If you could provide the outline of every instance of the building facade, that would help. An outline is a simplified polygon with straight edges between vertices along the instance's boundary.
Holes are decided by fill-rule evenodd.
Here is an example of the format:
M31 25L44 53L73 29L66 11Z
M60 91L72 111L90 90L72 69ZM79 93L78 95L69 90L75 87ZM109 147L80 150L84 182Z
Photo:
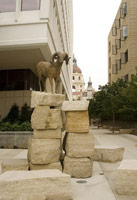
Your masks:
M72 59L73 55L73 15L72 0L1 0L0 3L0 116L1 118L5 117L8 113L11 106L15 103L21 107L25 102L30 106L31 92L33 90L39 90L38 84L38 80L36 70L36 64L40 61L49 61L53 53L57 51L69 53L68 54ZM73 61L71 58L67 67L64 62L62 69L61 76L62 85L61 83L60 87L58 92L66 94L66 96L70 101L72 98L72 71ZM50 92L50 85L48 89Z
M119 78L121 78L125 80L130 80L132 74L136 74L137 64L137 1L135 0L122 0L111 29L108 38L108 82L110 83L114 82Z

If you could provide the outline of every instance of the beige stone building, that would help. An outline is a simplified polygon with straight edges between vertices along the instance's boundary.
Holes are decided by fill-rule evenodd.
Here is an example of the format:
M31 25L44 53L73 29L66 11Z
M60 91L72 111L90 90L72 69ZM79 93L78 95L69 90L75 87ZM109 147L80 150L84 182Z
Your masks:
M81 70L77 65L76 59L74 59L73 69L72 80L72 88L73 100L80 100L82 98L83 94L83 93L85 90L85 84L83 75Z
M125 80L130 80L131 76L131 74L135 74L136 73L137 63L137 1L135 0L122 0L119 8L114 21L108 37L108 82L110 83L114 81L115 82L118 78L122 78Z
M73 57L73 15L72 0L12 0L1 0L0 3L0 118L5 117L8 113L11 106L15 103L21 107L25 102L30 106L31 90L39 90L38 84L38 80L36 72L36 64L41 60L49 61L52 54L57 51L64 52L68 53L70 57ZM72 98L72 69L73 63L72 58L67 67L64 62L62 69L61 77L62 83L59 88L59 93L64 93L69 100L73 99ZM50 88L47 89L50 91Z

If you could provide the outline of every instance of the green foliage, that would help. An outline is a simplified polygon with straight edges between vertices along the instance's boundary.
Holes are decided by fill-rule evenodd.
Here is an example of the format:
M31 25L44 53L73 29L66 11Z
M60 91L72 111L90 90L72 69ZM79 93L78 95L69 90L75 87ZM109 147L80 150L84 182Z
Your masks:
M11 122L12 123L19 120L19 108L15 103L11 108L8 114L2 121L5 122Z
M102 120L111 120L115 118L118 120L133 120L131 121L137 120L137 75L134 75L131 77L131 81L127 82L121 79L119 79L111 84L107 84L99 87L99 91L95 93L94 97L91 100L89 106L89 114L90 118L94 118L92 119L98 118Z
M32 131L31 125L30 121L32 112L33 110L25 103L22 107L20 113L19 111L19 107L15 104L12 106L8 114L2 121L0 124L0 131Z
M31 124L30 122L25 122L21 124L17 123L13 123L13 124L9 122L2 122L0 126L0 131L32 131Z

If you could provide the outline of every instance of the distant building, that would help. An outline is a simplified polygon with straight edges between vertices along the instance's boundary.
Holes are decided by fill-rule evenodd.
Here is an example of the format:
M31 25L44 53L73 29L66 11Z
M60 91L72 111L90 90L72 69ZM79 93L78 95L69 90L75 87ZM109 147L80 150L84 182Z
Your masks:
M80 100L82 97L83 95L84 90L85 92L85 84L83 75L81 69L77 66L77 62L75 58L74 57L73 63L73 67L72 82L72 90L73 100Z
M95 92L95 90L93 88L91 80L91 77L89 77L88 85L87 88L83 94L83 99L89 100L92 99Z
M8 113L12 105L15 103L20 107L26 102L30 106L31 96L31 90L39 90L37 73L36 72L36 64L40 61L49 61L53 53L57 51L69 53L67 54L71 57L73 57L73 11L72 0L62 0L60 1L52 0L0 0L0 118L5 117ZM73 61L72 58L69 62L69 67L63 64L61 76L62 83L60 85L58 92L65 94L67 99L72 100L72 75ZM50 91L50 85L47 89Z
M114 82L119 78L121 78L127 81L131 79L131 74L136 74L137 62L137 0L122 0L119 8L114 21L108 37L108 82L110 83Z

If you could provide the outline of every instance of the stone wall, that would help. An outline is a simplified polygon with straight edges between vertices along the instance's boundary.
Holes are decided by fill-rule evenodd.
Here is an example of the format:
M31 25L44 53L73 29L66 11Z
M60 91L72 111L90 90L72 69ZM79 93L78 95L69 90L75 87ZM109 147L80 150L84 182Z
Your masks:
M31 136L32 138L33 132L25 131L18 131L12 132L8 131L6 132L0 132L0 148L5 148L14 149L12 148L27 149L28 147L28 140Z

